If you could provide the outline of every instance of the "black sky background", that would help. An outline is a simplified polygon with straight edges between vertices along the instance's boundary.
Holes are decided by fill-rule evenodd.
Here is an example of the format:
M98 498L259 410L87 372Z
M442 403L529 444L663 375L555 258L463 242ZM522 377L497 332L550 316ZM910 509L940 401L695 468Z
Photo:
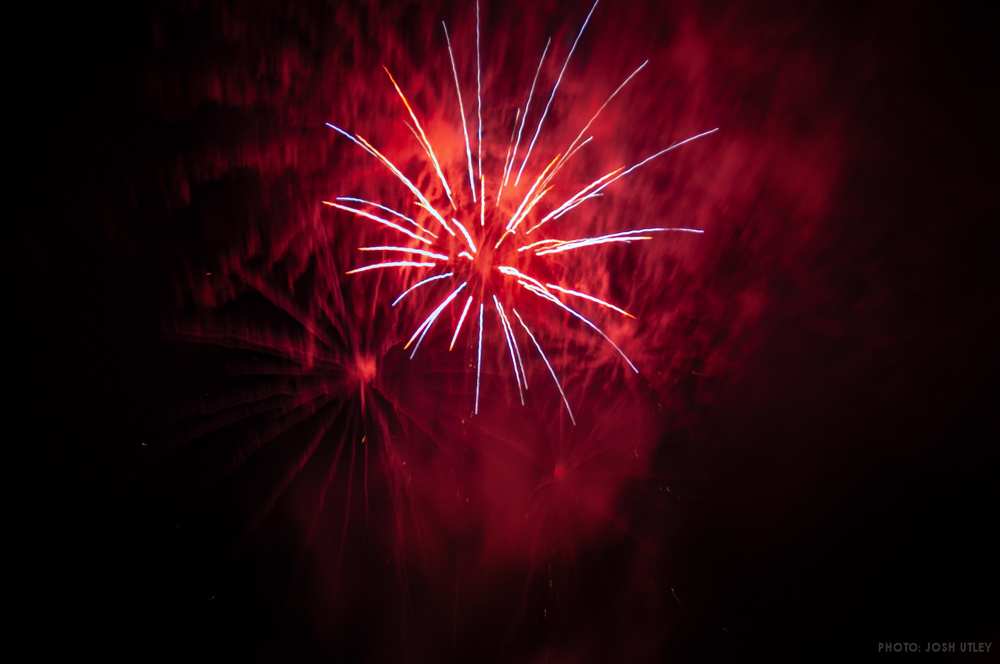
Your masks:
M997 225L995 184L996 60L992 24L970 4L938 8L911 2L853 11L831 4L807 9L829 20L824 40L870 42L886 64L876 80L856 90L870 109L869 160L855 163L836 210L849 228L881 238L867 243L844 239L846 252L874 252L885 269L891 319L909 331L861 372L845 375L835 369L843 341L779 320L759 359L764 396L722 393L706 428L676 433L655 462L674 479L684 519L669 550L678 588L697 588L678 606L664 650L670 660L712 660L744 654L797 657L833 652L860 659L872 656L876 640L994 640L1000 637L997 528ZM157 204L146 145L165 129L143 113L138 90L151 47L144 29L156 7L88 8L31 8L10 25L7 108L15 111L7 167L15 176L11 275L15 285L8 346L16 369L6 381L15 416L6 436L7 450L41 457L25 466L9 461L6 474L27 483L12 503L28 527L8 541L27 557L25 614L39 655L59 651L131 660L171 657L231 659L361 661L380 631L359 621L336 635L316 635L281 589L282 550L232 559L229 540L208 530L187 531L188 516L162 487L148 484L144 442L155 439L162 409L188 380L208 379L212 358L165 343L160 334L164 307L170 305L171 271L180 254L210 255L214 248L194 245L195 234L167 227L168 212ZM525 639L560 639L582 629L598 631L607 648L594 657L614 661L614 642L632 627L602 601L621 552L611 548L579 562L592 584L571 585L575 607L548 636L526 635ZM859 344L882 333L865 320L848 320L849 336ZM471 636L458 657L476 651Z

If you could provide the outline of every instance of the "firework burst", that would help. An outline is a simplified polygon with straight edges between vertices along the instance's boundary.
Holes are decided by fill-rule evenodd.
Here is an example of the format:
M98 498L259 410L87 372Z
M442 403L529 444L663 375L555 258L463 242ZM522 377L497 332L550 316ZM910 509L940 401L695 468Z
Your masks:
M440 187L418 186L396 163L365 137L329 122L327 126L370 156L412 196L410 209L402 210L354 195L342 195L322 203L362 222L380 225L393 242L357 248L363 256L381 256L345 272L350 275L396 271L405 285L389 305L394 309L413 293L435 292L421 321L404 344L411 360L448 310L457 314L457 321L448 333L450 351L464 335L474 359L469 365L476 374L472 413L480 411L483 344L495 340L504 352L522 406L529 388L526 364L534 355L544 365L572 424L577 422L559 375L544 348L549 339L539 332L539 320L550 321L556 316L572 319L607 343L633 373L640 371L616 341L584 310L635 319L626 309L588 291L586 285L557 282L564 265L596 247L624 245L649 241L664 233L703 233L701 229L671 226L623 228L612 220L605 223L608 233L580 236L571 229L572 211L615 191L614 185L648 164L689 143L712 134L718 129L703 131L610 170L568 196L559 193L559 174L571 159L594 140L587 133L613 99L648 65L648 59L631 71L607 97L566 147L558 151L531 177L531 166L539 164L535 151L546 120L574 54L597 7L595 1L583 21L561 65L532 130L528 120L544 93L539 79L552 42L547 39L523 104L515 109L509 137L501 145L484 138L482 81L480 15L476 3L474 114L467 85L464 90L447 24L441 24L459 114L464 158L442 161L402 86L387 66L384 71L401 104L406 124ZM493 169L483 167L484 147L488 154L504 154Z

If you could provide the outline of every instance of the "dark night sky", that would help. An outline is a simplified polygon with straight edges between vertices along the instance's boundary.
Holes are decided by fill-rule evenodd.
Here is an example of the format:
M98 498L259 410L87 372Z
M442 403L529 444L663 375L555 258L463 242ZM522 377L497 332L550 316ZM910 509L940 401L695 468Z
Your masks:
M269 3L235 3L232 14L252 18L271 39L230 50L217 47L205 12L152 5L113 12L107 9L29 10L17 23L18 42L7 60L14 145L7 168L28 181L14 189L14 315L9 319L15 370L6 383L16 402L7 447L41 452L41 462L7 467L31 483L16 499L28 529L11 541L32 563L26 612L40 638L34 647L132 660L165 656L342 661L520 659L531 661L712 660L735 655L870 657L878 640L996 640L1000 635L996 531L998 436L996 400L997 244L992 136L997 114L995 43L986 17L955 2L945 11L916 3L884 3L871 9L843 10L834 3L786 3L742 12L751 53L813 53L824 62L814 112L838 120L845 161L806 257L769 281L770 315L758 322L739 361L738 380L670 387L688 410L668 427L651 457L651 476L668 479L673 491L651 506L642 487L625 487L619 509L648 535L593 541L548 572L556 597L534 581L523 599L526 614L550 607L548 623L525 617L514 630L499 614L517 603L525 575L505 569L470 605L458 636L430 644L398 627L406 600L399 599L391 565L365 551L379 551L379 537L354 528L344 562L350 581L340 588L300 561L293 526L277 520L248 542L237 537L240 498L231 496L200 505L189 497L198 472L149 452L191 385L223 389L225 356L163 339L184 271L212 264L256 208L275 208L261 174L237 169L196 185L194 212L178 203L164 164L205 147L249 141L271 120L266 100L241 106L196 106L197 71L215 58L249 71L264 50L312 42ZM435 615L452 595L445 576L428 572L412 581L410 631L453 618ZM794 28L780 44L753 41L770 24ZM308 2L300 12L329 21L336 8ZM698 14L709 23L732 9L709 2ZM636 597L647 566L655 602ZM713 275L717 285L745 273ZM751 214L767 217L766 198Z

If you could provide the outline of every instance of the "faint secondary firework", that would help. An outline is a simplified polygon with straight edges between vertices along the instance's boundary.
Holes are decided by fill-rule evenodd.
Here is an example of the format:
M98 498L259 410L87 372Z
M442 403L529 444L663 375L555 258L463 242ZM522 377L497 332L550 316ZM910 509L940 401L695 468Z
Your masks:
M612 220L605 223L608 232L577 237L567 225L575 210L612 192L611 187L651 162L689 143L717 132L717 128L706 130L609 170L559 202L553 194L564 166L595 139L587 134L609 104L648 65L648 59L633 69L596 109L573 139L531 176L532 157L557 92L597 5L596 0L582 22L546 98L538 83L552 41L547 39L522 105L515 107L510 131L500 142L484 138L480 18L476 2L475 51L475 123L472 131L448 26L441 22L461 124L465 159L441 159L408 97L388 67L383 68L402 105L404 120L434 176L420 187L394 161L366 138L330 122L327 126L374 158L412 196L410 209L403 210L355 195L339 196L324 204L392 232L393 243L358 247L363 255L376 254L382 258L347 271L348 276L395 269L407 286L389 303L392 309L408 299L426 305L426 315L404 344L412 358L445 312L459 312L447 346L451 351L464 333L471 335L475 384L472 414L479 414L484 342L490 343L490 328L498 330L497 343L504 347L521 405L529 386L524 357L536 352L557 390L570 422L577 423L560 377L543 347L551 335L543 334L568 316L610 345L632 372L640 371L620 346L593 318L577 309L586 307L634 320L633 313L574 284L562 283L554 276L558 262L587 260L589 271L607 271L608 265L587 255L593 247L646 242L665 232L702 233L702 229L670 226L622 228ZM488 153L502 155L488 178L484 167L484 145ZM522 295L530 294L545 306L530 309ZM562 238L547 234L563 226ZM535 110L534 130L527 121Z

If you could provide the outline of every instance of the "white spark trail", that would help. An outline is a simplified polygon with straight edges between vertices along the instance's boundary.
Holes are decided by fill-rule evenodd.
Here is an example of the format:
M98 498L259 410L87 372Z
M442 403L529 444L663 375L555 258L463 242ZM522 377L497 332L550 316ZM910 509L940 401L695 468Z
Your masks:
M539 135L548 111L551 105L566 70L578 43L599 1L595 0L594 4L590 10L573 43L562 68L553 87L552 91L541 116L535 132L515 180L515 186L519 183L521 176Z
M409 358L413 359L423 339L438 317L443 309L465 288L468 282L464 282L441 302L438 306L425 320L413 335L404 347L404 350L410 346L416 338L417 342ZM417 339L418 333L420 338Z
M444 30L455 83L458 100L459 104L465 142L468 165L468 170L470 189L472 194L473 202L477 200L475 189L471 152L469 139L464 110L464 105L460 88L458 75L449 35L445 22L442 20L442 26Z
M533 343L546 366L552 378L556 385L571 421L575 427L576 422L567 398L556 374L539 343L516 309L512 307L513 312Z
M551 37L549 37L544 48L536 70L523 113L521 117L521 125L517 132L517 139L514 148L512 157L507 167L504 178L505 187L513 165L516 161L517 153L521 140L522 134L530 107L533 95L540 72L543 63L551 43Z
M471 295L468 298L456 327L454 334L449 345L449 352L453 349L471 304L473 299Z
M430 277L420 281L408 288L402 293L391 303L391 307L394 307L408 295L409 293L417 288L434 281L446 278L453 276L454 272L449 272L443 274Z
M429 245L433 244L433 242L423 237L418 235L403 227L381 217L359 209L327 201L321 201L325 205L336 208L373 221L398 231L414 239Z

